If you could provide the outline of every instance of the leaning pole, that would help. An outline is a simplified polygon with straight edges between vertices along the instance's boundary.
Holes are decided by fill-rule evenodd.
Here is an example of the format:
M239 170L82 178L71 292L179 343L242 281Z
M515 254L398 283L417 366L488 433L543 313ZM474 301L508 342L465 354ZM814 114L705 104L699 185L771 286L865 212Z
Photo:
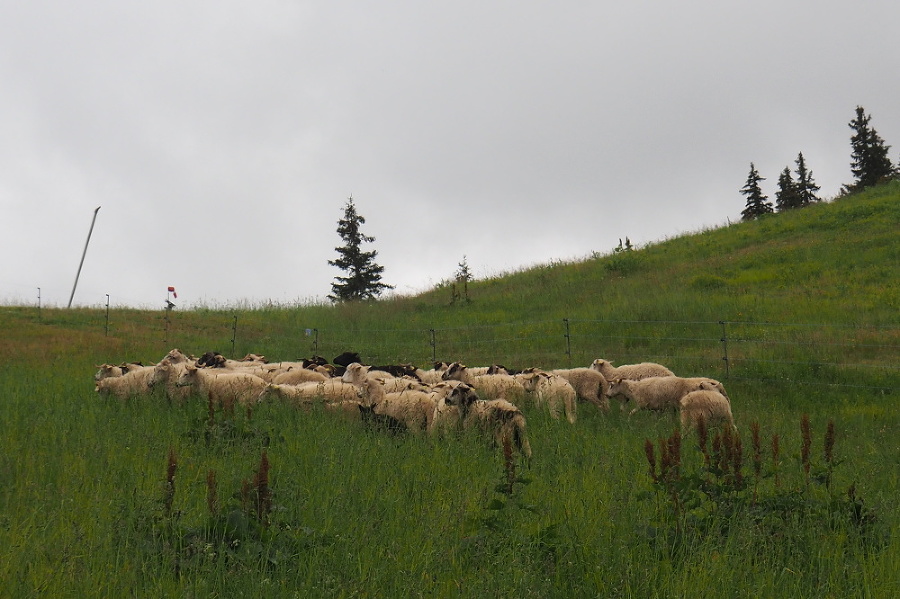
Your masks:
M91 224L78 269L73 287L68 304L67 308L70 308L74 297L75 292L82 268L96 219L97 214L101 206L98 206L94 212Z

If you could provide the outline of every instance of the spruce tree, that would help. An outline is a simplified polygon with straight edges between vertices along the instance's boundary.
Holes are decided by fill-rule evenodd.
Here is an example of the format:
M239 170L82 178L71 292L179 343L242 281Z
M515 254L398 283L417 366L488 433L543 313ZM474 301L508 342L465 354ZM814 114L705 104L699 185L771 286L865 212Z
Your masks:
M851 138L852 157L851 170L856 180L853 184L844 186L844 192L857 191L886 181L895 175L895 171L888 155L889 148L878 134L869 124L871 117L865 114L863 107L856 106L856 118L848 124L854 132Z
M393 289L393 286L381 282L381 277L384 267L377 264L374 260L378 251L362 251L361 244L374 242L374 237L364 235L361 231L361 225L365 223L365 218L358 214L351 195L344 208L344 217L338 221L337 232L346 245L335 248L339 255L338 259L328 261L329 264L347 272L347 277L337 276L332 284L332 294L327 297L334 302L353 300L362 300L373 299L378 296L386 289Z
M746 221L753 220L762 216L773 212L773 208L767 197L762 192L758 182L765 180L757 171L754 164L751 162L749 175L746 183L739 192L747 197L745 208L742 212L742 219Z
M779 176L775 205L778 212L782 212L799 207L800 202L797 185L793 179L790 168L786 166Z
M802 152L800 152L796 161L797 168L796 172L798 177L796 184L796 189L800 207L805 207L812 203L822 201L815 193L821 188L813 182L812 171L807 169Z

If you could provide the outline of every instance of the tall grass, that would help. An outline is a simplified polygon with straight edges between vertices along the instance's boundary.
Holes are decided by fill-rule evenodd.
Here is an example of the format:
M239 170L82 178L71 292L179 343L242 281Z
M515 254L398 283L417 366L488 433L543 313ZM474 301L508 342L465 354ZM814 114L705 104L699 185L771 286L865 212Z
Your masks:
M899 412L891 399L897 388L897 299L899 187L894 184L827 205L679 238L630 253L532 269L470 284L471 303L450 305L447 289L371 304L234 311L204 309L174 313L169 343L164 345L161 313L135 310L113 311L107 337L101 310L0 309L0 573L0 596L323 596L510 596L569 597L894 596L900 591ZM239 318L234 353L261 352L276 360L311 355L313 339L304 330L317 328L322 356L353 348L373 359L429 362L431 329L438 330L440 357L557 366L586 364L588 357L677 357L677 372L721 374L720 319L729 323L735 372L726 380L749 465L751 422L757 421L768 452L773 435L780 440L779 487L796 502L845 498L851 486L870 517L868 537L839 519L823 522L801 517L761 521L739 509L717 524L716 533L672 535L669 498L656 492L644 452L645 442L670 437L677 424L669 415L604 413L580 404L576 426L525 407L534 460L514 465L515 485L502 451L474 435L437 439L377 434L334 414L273 404L210 419L204 400L174 406L157 396L124 402L97 400L91 379L96 364L133 359L156 362L169 349L230 351L234 315ZM835 424L834 467L828 490L805 483L801 418L808 414L812 461L820 465L828 422ZM264 523L246 510L246 500L265 453L272 498ZM693 436L683 441L684 471L699 467L702 459ZM564 317L569 319L572 356L566 355ZM170 485L170 451L177 464ZM747 322L779 323L762 329Z

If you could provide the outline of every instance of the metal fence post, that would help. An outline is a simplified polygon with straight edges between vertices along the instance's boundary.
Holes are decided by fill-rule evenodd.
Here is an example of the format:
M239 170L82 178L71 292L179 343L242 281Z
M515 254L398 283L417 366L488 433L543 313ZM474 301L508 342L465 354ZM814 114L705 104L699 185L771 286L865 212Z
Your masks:
M725 366L725 378L729 378L730 374L730 366L729 362L727 340L726 321L718 321L722 329L722 335L721 340L723 351L723 359Z
M571 340L569 318L563 318L565 325L566 352L566 353L569 364L571 366L572 355L571 354Z
M236 331L237 321L238 318L236 314L233 317L232 331L231 346L231 352L232 358L236 358L235 353Z
M110 306L110 295L106 293L106 300L107 298L106 304L105 327L105 336L108 336L109 330L109 320L110 312L109 314Z
M432 352L432 363L436 363L436 342L435 329L431 328L433 329L429 329L430 337L430 344Z

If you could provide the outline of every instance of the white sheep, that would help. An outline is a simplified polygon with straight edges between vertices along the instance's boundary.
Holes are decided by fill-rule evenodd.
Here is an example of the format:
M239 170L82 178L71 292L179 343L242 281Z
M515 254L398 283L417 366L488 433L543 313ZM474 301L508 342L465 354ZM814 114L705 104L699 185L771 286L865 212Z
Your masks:
M98 381L105 378L120 377L124 374L123 367L105 363L97 366L98 370L94 376L94 380Z
M513 403L519 403L524 400L526 393L523 384L510 375L498 374L490 374L476 375L467 367L459 362L453 362L442 375L443 380L459 380L473 387L478 393L480 397L493 399L502 398Z
M679 400L680 418L683 436L697 427L698 422L702 418L708 426L715 426L721 424L726 424L736 431L730 401L717 390L714 385L707 382L702 382L699 389L685 395Z
M591 365L591 369L595 370L601 373L608 382L618 379L640 380L644 378L654 377L675 376L671 370L661 364L650 362L645 362L634 364L623 365L616 367L609 361L602 359L595 359Z
M479 398L474 389L461 381L449 380L431 386L430 395L435 399L435 407L430 432L439 435L443 435L461 430L463 426L462 414L459 406L464 402L469 403Z
M477 430L489 436L497 446L502 446L507 443L515 447L529 460L532 456L532 451L527 437L525 416L515 405L503 399L485 400L479 399L476 393L463 393L465 394L447 396L448 403L459 406L463 428Z
M235 372L214 368L199 368L188 364L177 380L177 385L183 387L189 387L196 393L207 398L215 405L220 405L226 409L233 409L235 405L247 406L257 403L260 394L267 384L265 380L255 375L242 372Z
M673 376L651 377L636 381L627 379L616 379L609 387L609 396L622 396L627 401L633 401L636 406L629 414L633 414L641 409L661 411L678 409L680 399L689 393L700 389L701 383L707 382L714 387L727 398L722 385L717 380L701 377L686 378Z
M160 363L164 360L168 360L171 364L188 363L192 363L196 362L195 358L187 355L177 348L174 348L168 352L160 362Z
M169 358L165 358L153 368L153 372L148 383L152 388L162 387L165 391L166 396L170 401L180 403L184 401L191 395L192 391L191 386L178 386L178 380L187 368L188 362L172 362Z
M515 378L521 382L526 390L534 399L536 405L541 407L546 406L553 418L558 419L561 411L564 411L567 419L570 423L575 424L576 418L577 394L575 388L562 376L541 371L535 371L516 375Z
M604 412L609 412L608 383L603 375L589 368L572 368L570 369L555 369L548 372L564 377L570 383L575 390L579 399L590 402Z
M424 383L433 385L441 382L443 373L446 371L449 365L445 362L435 362L434 367L428 370L416 369L416 376Z
M114 396L120 399L127 399L134 396L149 395L151 391L150 380L154 371L154 367L143 367L137 370L133 370L125 373L120 376L112 376L99 379L95 383L95 391L102 397Z
M279 372L272 377L270 382L277 384L288 385L295 385L308 382L323 382L330 378L319 372L301 367L299 368L290 367L288 370Z
M403 423L410 432L417 434L432 430L433 419L437 402L433 395L422 391L408 390L392 393L386 393L384 387L379 380L369 379L359 387L359 395L362 405L373 408L374 414L386 416Z
M358 401L358 386L343 382L339 379L329 379L321 382L308 382L295 385L269 383L264 388L257 399L262 402L271 399L279 399L284 400L296 406L300 406L315 403L334 403L342 401Z
M123 376L126 373L143 369L145 366L138 362L128 362L119 365L103 364L97 366L98 370L94 376L94 380L97 381L104 378L117 377Z

